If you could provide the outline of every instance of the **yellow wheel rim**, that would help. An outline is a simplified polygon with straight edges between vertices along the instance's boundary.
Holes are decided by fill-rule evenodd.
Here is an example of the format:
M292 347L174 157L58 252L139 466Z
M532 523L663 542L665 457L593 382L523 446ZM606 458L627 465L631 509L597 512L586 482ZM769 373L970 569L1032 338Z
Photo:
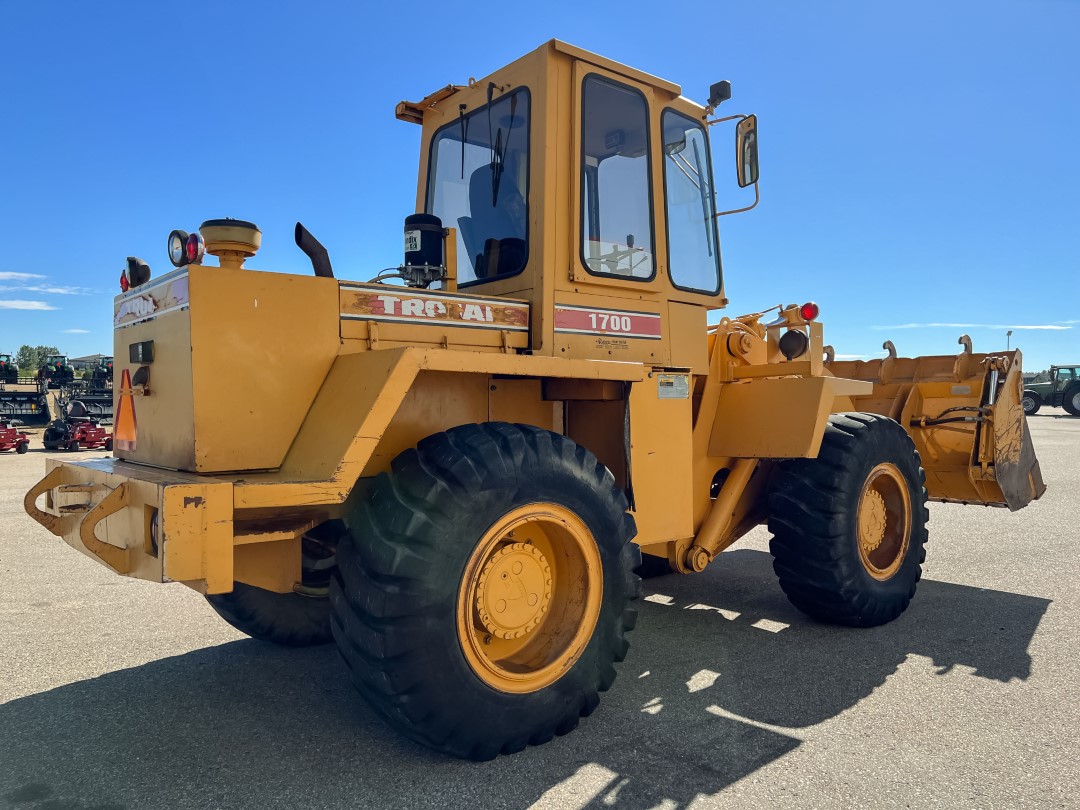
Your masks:
M558 680L580 657L593 635L602 602L602 565L594 536L582 520L570 510L548 502L517 508L498 520L481 538L467 564L457 600L457 630L463 653L474 673L488 685L505 693L525 693L537 691Z
M872 469L861 491L858 509L858 543L861 562L868 573L876 579L884 581L892 577L899 569L909 548L912 522L909 490L905 479L897 467L890 463L882 463Z

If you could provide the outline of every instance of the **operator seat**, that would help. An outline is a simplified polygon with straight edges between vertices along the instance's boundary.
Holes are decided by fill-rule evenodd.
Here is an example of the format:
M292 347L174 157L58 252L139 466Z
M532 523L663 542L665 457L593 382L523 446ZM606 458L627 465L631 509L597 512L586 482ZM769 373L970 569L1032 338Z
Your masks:
M471 174L469 184L470 216L459 217L458 223L469 258L478 279L517 272L525 264L527 252L526 245L525 201L511 177L504 173L500 179L496 204L492 205L493 189L493 173L490 165L483 165ZM517 222L509 210L520 205L521 220Z
M67 420L73 423L86 422L91 422L90 415L86 406L82 401L76 400L70 404L67 413Z

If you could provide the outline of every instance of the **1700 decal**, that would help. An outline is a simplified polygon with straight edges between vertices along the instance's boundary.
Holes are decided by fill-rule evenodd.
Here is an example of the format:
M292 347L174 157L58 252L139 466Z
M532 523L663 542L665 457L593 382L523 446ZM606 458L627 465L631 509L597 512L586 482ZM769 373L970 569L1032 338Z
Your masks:
M661 318L659 314L562 305L555 305L555 331L559 333L605 335L657 340L661 338Z

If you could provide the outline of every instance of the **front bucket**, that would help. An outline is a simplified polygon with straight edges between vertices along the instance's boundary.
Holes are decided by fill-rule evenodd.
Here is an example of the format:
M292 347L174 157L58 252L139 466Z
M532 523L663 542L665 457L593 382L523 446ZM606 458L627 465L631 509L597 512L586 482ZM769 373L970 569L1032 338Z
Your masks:
M1016 511L1042 495L1046 489L1034 450L1028 424L1021 405L1023 390L1023 377L1021 371L1020 354L1017 350L1014 363L1010 364L999 390L992 414L994 456L994 465L997 483L1010 510Z
M855 410L888 415L906 428L919 451L926 474L926 486L931 500L1006 506L1014 512L1041 496L1046 491L1021 404L1022 388L1021 351L984 354L971 353L969 340L960 338L966 349L958 355L897 358L889 342L890 356L878 361L828 361L826 367L834 376L873 382L873 393L851 398Z

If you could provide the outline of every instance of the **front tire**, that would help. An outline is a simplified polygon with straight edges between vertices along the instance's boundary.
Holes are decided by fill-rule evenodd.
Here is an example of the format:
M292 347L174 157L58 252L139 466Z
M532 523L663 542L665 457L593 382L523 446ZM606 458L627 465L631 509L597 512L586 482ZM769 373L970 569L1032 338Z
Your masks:
M896 421L875 414L849 413L830 416L818 458L787 461L779 466L771 488L769 528L773 535L770 545L782 589L797 608L818 620L845 625L869 627L889 623L907 609L921 575L927 522L925 478L913 441Z
M26 441L17 443L19 444L16 447L16 454L24 454L28 452L29 443Z
M492 423L462 426L430 437L395 458L391 473L378 476L350 522L351 533L339 547L339 573L330 587L334 635L359 691L390 724L419 743L451 755L482 760L543 743L572 729L599 704L599 693L610 687L629 646L624 635L635 625L639 582L633 571L641 556L631 540L636 530L625 499L608 470L592 454L566 437L526 425Z
M1024 391L1021 401L1021 406L1026 416L1031 416L1037 413L1040 409L1043 403L1041 396L1034 392Z

